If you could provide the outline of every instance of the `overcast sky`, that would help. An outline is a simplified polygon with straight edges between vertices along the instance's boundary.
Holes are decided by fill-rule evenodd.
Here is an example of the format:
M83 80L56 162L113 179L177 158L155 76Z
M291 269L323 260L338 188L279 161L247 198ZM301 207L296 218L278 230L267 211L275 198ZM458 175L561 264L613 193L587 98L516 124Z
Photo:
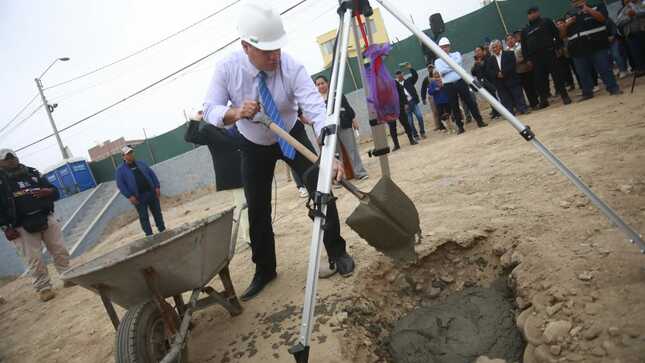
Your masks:
M34 81L56 57L71 57L70 61L57 63L43 78L44 86L53 85L116 60L148 45L235 1L231 0L186 0L182 1L124 0L101 1L97 0L0 0L0 42L2 48L0 129L4 126L37 91ZM235 38L239 3L226 11L168 41L124 62L77 81L45 91L50 103L58 103L54 117L60 129L138 90L223 45ZM127 139L141 139L144 127L149 137L169 131L184 122L183 110L200 106L217 58L241 46L237 43L226 50L152 89L61 134L64 144L70 148L74 156L87 157L87 149L101 142L123 136ZM315 37L336 27L338 20L336 13L337 0L309 0L283 17L289 37L289 43L285 50L301 61L312 74L322 69L322 60ZM395 0L401 12L412 15L417 25L426 28L429 14L440 11L447 21L479 8L480 0ZM21 147L53 132L42 108L34 116L12 131L0 133L0 147ZM62 160L55 139L51 139L18 153L22 162L41 169ZM384 11L386 26L391 39L408 37L411 33ZM271 0L277 10L281 11L300 0ZM40 104L38 98L18 120L27 116Z

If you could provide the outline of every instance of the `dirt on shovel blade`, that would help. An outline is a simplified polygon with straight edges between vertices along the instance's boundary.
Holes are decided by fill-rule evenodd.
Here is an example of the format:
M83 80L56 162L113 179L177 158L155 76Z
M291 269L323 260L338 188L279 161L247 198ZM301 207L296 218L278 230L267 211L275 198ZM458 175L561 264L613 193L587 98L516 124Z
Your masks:
M416 261L416 254L414 250L414 245L417 235L421 233L418 211L407 195L389 178L383 177L367 195L349 217L346 222L363 239L380 252L398 261Z

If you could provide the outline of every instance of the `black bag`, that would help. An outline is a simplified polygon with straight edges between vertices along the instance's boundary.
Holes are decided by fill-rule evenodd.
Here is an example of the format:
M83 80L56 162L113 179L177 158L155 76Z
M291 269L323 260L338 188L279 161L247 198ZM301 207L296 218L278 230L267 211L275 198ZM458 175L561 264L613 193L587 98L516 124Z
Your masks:
M36 233L44 231L48 229L48 214L40 211L30 214L22 216L20 223L25 230L30 233Z

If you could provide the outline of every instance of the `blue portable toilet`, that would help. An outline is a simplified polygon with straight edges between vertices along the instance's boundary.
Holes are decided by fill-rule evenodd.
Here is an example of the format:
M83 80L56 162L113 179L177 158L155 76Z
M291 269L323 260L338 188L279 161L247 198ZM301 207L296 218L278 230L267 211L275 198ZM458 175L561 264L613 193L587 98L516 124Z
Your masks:
M86 160L82 158L71 158L63 161L49 168L45 175L50 182L58 189L61 195L61 198L75 194L94 187L97 185L89 166Z

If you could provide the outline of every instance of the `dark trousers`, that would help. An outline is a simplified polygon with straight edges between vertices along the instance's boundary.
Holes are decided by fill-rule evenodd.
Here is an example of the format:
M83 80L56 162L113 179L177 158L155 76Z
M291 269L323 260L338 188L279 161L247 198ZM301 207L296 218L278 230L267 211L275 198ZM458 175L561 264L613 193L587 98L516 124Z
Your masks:
M248 208L248 213L252 254L252 260L256 265L256 273L263 274L271 274L276 272L276 264L275 241L271 218L271 202L272 184L277 160L283 160L290 166L294 173L301 177L310 195L316 192L318 177L318 168L312 168L313 164L297 152L293 161L284 157L277 143L269 146L258 145L244 139L241 146L242 154L242 177ZM330 202L327 207L326 228L324 234L324 244L330 260L337 258L346 252L346 243L340 234L340 225L338 213L335 202ZM315 153L303 126L297 122L289 134ZM303 236L302 248L307 248L309 235ZM307 213L304 209L301 213Z
M151 212L157 228L161 233L166 229L162 213L159 199L151 193L147 193L142 195L138 203L135 207L138 213L140 224L147 237L153 234L152 228L150 223L148 209Z
M593 78L596 72L600 75L605 85L608 92L613 93L618 91L619 87L615 78L610 61L608 49L602 49L588 56L582 57L574 57L574 63L580 78L582 93L586 96L593 96L594 83Z
M575 86L574 79L572 71L572 63L570 59L564 56L557 58L559 67L563 77L563 81L566 86L570 87Z
M484 122L483 121L477 105L465 81L461 79L455 82L447 83L443 84L448 94L449 102L453 114L453 118L459 129L463 129L462 115L459 109L459 98L461 98L466 104L472 115L478 123Z
M537 55L531 59L534 66L535 86L541 102L547 104L550 91L549 74L553 78L557 92L563 97L568 97L568 93L565 87L560 67L558 65L556 56L553 50Z
M645 32L636 32L629 35L626 39L626 43L629 54L630 62L633 70L641 71L645 70Z
M519 80L513 81L500 81L496 82L496 87L500 97L500 101L504 106L507 109L514 114L517 112L523 113L527 112L527 107L523 92Z
M534 108L539 104L538 94L536 89L534 73L532 70L528 72L519 74L524 91L528 100L530 106Z
M404 108L400 108L400 114L399 121L402 125L409 140L411 144L414 143L414 139L412 131ZM390 130L390 135L392 139L393 143L396 148L399 148L400 146L398 138L398 134L396 121L391 121L387 123Z

